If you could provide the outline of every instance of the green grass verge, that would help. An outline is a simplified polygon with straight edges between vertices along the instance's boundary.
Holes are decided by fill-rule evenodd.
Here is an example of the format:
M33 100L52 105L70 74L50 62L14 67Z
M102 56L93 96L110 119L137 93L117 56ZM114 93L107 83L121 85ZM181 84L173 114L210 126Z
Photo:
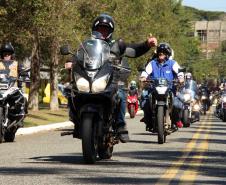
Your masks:
M50 111L49 109L45 108L46 109L41 109L38 111L28 111L28 114L24 120L24 127L28 127L42 125L48 124L61 122L68 121L68 109L66 108L61 108L57 111Z

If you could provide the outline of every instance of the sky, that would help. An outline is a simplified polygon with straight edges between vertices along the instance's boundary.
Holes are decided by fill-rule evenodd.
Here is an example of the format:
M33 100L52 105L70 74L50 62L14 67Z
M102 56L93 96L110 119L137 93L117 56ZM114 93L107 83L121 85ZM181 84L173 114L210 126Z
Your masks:
M196 8L201 10L214 11L222 11L226 12L226 0L183 0L182 3L184 5Z

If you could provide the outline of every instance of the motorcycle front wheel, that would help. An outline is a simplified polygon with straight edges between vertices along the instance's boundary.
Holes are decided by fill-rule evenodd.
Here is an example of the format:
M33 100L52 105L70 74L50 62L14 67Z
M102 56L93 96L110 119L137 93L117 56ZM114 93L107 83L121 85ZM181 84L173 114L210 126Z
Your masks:
M97 132L96 126L93 121L94 121L94 115L92 114L86 113L88 114L84 114L83 117L81 124L82 124L82 144L83 156L85 163L89 164L93 164L96 162L97 152L97 146L98 140L97 142L96 130Z
M226 110L223 110L223 120L222 118L223 122L226 122Z
M186 108L183 112L183 121L184 127L190 127L190 123L189 114L189 110L187 109Z
M157 116L157 120L158 136L158 142L159 144L163 144L166 140L166 137L164 127L164 108L163 106L159 106L158 109Z
M129 110L130 118L134 118L135 116L135 106L133 105L132 104L129 108Z
M4 138L5 142L13 142L14 141L16 132L14 131L6 131L4 135Z

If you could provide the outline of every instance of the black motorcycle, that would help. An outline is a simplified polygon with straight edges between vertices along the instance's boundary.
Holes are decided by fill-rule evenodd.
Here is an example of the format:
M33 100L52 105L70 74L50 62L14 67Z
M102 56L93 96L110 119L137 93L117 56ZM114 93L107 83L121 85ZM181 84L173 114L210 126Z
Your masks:
M201 111L205 116L206 114L207 110L208 111L210 103L209 96L206 90L205 89L201 89L200 96L201 107Z
M10 104L14 104L18 102L13 102L16 100L12 100L12 96L17 97L19 98L15 101L21 102L19 101L24 102L24 108L26 105L26 100L21 100L21 98L25 98L24 97L20 88L14 86L17 81L21 82L25 82L29 81L29 75L27 74L30 69L24 69L19 75L19 79L12 77L8 77L7 75L3 74L0 75L0 143L4 142L2 141L9 142L13 142L15 138L16 131L22 126L22 122L24 118L25 114L24 115L20 115L20 119L17 119L11 122L9 119L10 116L9 111ZM15 116L19 116L17 115L12 115Z
M224 92L220 94L218 100L216 107L216 111L215 112L216 116L220 118L223 122L226 122L226 92Z
M100 159L108 159L112 157L113 149L115 144L119 143L119 137L116 126L116 118L119 110L118 106L119 100L117 95L118 85L115 79L119 70L129 70L117 65L117 58L115 54L113 54L108 43L97 38L89 39L82 43L76 54L73 56L76 58L76 62L73 66L72 71L71 95L72 102L76 111L74 113L77 118L76 127L72 133L63 133L60 135L66 135L73 134L73 137L81 139L82 143L83 157L86 163L95 163L96 161L97 153ZM67 46L62 46L61 51L62 55L72 54Z
M172 110L173 95L170 89L170 85L167 79L161 78L158 79L150 80L145 81L150 83L149 91L151 91L150 93L146 93L147 98L148 98L150 109L148 109L153 111L150 115L151 115L147 124L147 130L158 134L158 144L162 144L167 141L166 140L166 136L173 132L170 117ZM143 93L145 94L144 90Z

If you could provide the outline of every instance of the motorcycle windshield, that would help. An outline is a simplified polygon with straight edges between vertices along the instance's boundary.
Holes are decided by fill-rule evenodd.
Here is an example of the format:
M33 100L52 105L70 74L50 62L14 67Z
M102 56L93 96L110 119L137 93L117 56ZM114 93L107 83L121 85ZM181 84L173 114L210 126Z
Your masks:
M104 63L108 61L110 54L110 47L108 43L102 40L98 39L88 39L90 40L86 40L81 46L77 53L78 60L84 68L91 70L95 70L101 67Z
M197 83L193 80L189 80L187 81L186 81L185 85L185 89L188 90L196 92L197 90Z
M4 74L0 74L0 90L6 90L10 87L14 85L16 81L16 78L14 77L9 77L8 75Z

